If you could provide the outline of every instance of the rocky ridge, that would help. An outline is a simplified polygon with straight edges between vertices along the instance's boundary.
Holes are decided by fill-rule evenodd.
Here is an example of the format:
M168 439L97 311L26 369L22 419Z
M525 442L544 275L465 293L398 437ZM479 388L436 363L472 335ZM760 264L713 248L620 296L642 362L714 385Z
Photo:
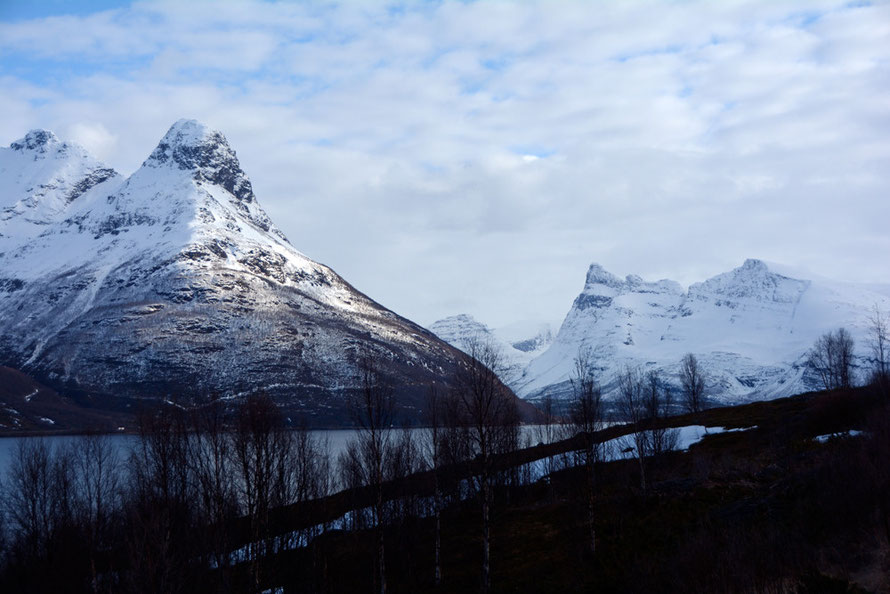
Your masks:
M857 342L857 371L863 380L869 368L868 320L875 306L890 312L890 287L861 285L811 278L751 258L735 269L691 286L686 290L673 280L646 281L635 274L620 278L594 263L588 269L585 282L552 343L542 352L536 354L518 374L515 370L503 379L521 396L533 401L548 395L558 398L570 398L574 359L584 351L592 356L597 377L608 399L616 397L616 377L629 366L660 372L663 380L678 391L680 360L688 352L695 354L707 374L708 397L715 402L735 403L786 396L820 387L818 377L806 366L807 353L818 336L843 325L849 329Z

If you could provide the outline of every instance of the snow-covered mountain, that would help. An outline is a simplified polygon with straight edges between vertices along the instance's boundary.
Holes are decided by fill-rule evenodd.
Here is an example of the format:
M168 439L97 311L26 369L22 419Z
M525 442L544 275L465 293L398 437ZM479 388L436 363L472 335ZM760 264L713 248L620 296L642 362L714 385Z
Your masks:
M438 320L428 328L443 340L465 352L470 341L481 340L495 347L503 359L502 369L498 370L502 381L511 387L520 380L525 369L532 359L546 350L554 339L549 325L545 323L517 323L503 328L493 329L466 314L461 314Z
M262 389L291 410L310 414L318 422L341 421L346 394L355 388L357 358L369 352L381 361L382 371L398 385L397 400L405 410L417 406L433 381L446 382L464 356L426 330L373 302L332 271L295 250L258 204L250 183L223 135L190 119L175 123L141 167L127 179L90 157L82 147L59 141L51 132L35 131L0 151L0 363L23 370L52 387L83 395L100 394L133 397L188 398L212 394L232 396Z
M629 365L661 371L664 380L678 385L679 362L687 351L696 355L708 376L708 396L716 401L731 402L780 397L820 387L816 376L806 367L806 353L821 334L844 325L853 335L863 374L867 364L868 318L876 305L884 311L890 310L890 286L868 286L811 278L796 278L779 267L751 259L738 268L684 289L677 283L666 279L650 283L633 274L621 279L596 264L590 265L583 290L574 302L551 346L528 363L520 378L510 383L520 396L533 400L548 394L558 397L568 397L574 359L584 350L593 354L596 371L607 397L614 394L616 375Z
M0 254L9 252L22 243L42 233L50 225L63 217L73 202L96 186L102 184L109 188L121 181L120 176L112 169L94 159L81 146L59 141L50 131L34 130L8 148L0 149Z

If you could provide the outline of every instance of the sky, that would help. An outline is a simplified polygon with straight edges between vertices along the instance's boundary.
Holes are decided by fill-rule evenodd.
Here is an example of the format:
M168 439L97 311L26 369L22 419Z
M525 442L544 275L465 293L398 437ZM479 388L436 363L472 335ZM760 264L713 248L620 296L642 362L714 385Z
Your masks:
M251 180L260 203L299 251L337 271L358 289L395 311L422 324L466 312L493 327L528 321L559 323L582 288L588 264L596 262L618 275L637 274L650 281L668 277L687 285L741 265L746 258L761 258L843 281L890 283L890 6L887 2L677 1L204 2L0 1L0 144L7 145L39 127L82 145L126 176L139 167L174 120L193 117L225 133Z

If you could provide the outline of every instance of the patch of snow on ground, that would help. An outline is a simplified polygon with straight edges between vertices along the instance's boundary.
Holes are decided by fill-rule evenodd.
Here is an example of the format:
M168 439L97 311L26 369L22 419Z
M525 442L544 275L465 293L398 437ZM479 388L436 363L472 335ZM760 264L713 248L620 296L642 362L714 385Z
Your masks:
M756 427L736 428L728 429L724 427L708 427L700 425L693 425L672 429L678 432L676 451L687 451L689 447L699 442L707 435L729 432L745 431ZM633 458L637 457L633 440L633 434L628 434L602 443L605 461Z
M855 437L860 435L864 432L857 430L848 430L850 431L832 433L820 435L812 438L820 443L825 443L833 439L838 439L846 437Z

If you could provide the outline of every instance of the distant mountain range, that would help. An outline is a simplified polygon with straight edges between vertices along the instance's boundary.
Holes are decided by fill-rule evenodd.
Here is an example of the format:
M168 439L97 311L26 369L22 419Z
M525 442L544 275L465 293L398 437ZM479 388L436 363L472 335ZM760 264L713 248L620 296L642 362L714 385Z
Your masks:
M404 416L416 416L432 382L448 386L455 370L467 357L426 330L369 299L330 269L298 253L260 207L250 182L223 135L190 119L175 123L140 168L127 179L89 155L82 147L58 140L50 131L35 130L0 151L0 364L25 372L41 383L95 407L133 406L134 399L161 399L185 402L214 395L229 399L260 391L273 396L295 422L300 417L315 425L344 423L346 396L357 389L357 361L367 354L378 360L382 374L396 386L397 403ZM331 221L331 233L337 233L337 221Z
M751 258L738 268L685 288L670 280L648 282L635 275L619 278L596 264L590 265L582 292L578 295L553 341L518 369L515 364L503 378L520 396L533 401L548 395L562 399L571 396L570 380L575 358L584 350L592 354L598 379L609 398L615 395L617 375L628 366L660 371L663 380L678 389L680 360L688 352L695 354L707 375L707 396L715 402L732 403L786 396L820 387L817 376L806 366L807 352L822 333L844 325L856 340L857 363L863 376L869 367L868 320L875 306L890 312L890 286L853 284L805 277ZM460 348L463 335L482 332L483 324L459 315L433 324L430 329ZM508 359L521 363L503 341L499 342Z
M505 355L502 379L524 398L568 397L574 358L583 350L591 352L606 395L613 394L616 375L628 365L659 370L667 382L676 384L680 358L689 351L697 355L708 376L708 397L718 402L736 402L787 395L818 387L817 377L806 367L806 353L820 333L845 325L858 342L858 366L867 368L867 319L874 306L890 312L890 288L808 278L756 260L686 289L671 281L648 282L634 275L621 279L595 264L588 270L584 287L555 336L547 324L518 324L494 330L468 316L445 318L426 330L369 299L331 270L298 252L260 207L250 182L223 135L190 119L175 123L139 169L126 179L81 148L38 129L0 151L0 363L10 388L0 394L6 407L0 428L53 426L55 413L77 425L76 407L115 412L103 417L113 424L144 401L189 402L215 396L232 400L257 391L271 395L294 421L326 426L347 423L346 400L357 388L358 360L370 355L395 387L400 414L416 420L431 383L449 388L456 369L468 360L460 350L467 337L480 336L495 343Z
M520 380L525 369L534 358L544 352L554 340L551 327L547 323L515 324L506 328L492 329L467 314L462 314L438 320L430 326L430 330L444 340L458 348L465 349L470 340L481 339L497 348L502 359L501 367L498 371L502 380L509 385L514 384Z

